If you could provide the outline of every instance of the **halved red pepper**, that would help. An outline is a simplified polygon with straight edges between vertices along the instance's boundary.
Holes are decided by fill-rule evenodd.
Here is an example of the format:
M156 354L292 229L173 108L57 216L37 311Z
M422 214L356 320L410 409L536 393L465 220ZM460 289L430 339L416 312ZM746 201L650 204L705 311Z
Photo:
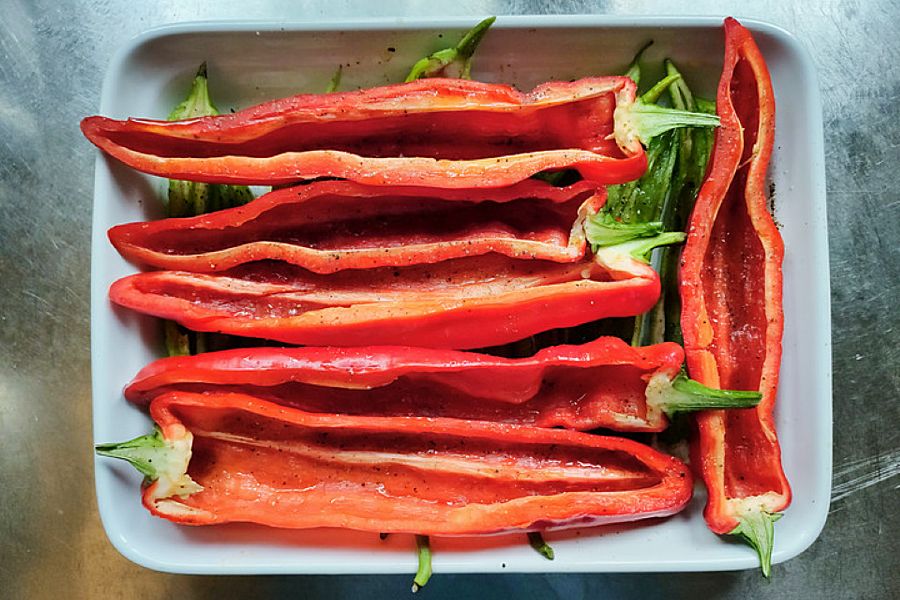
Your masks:
M646 106L635 98L635 83L627 77L594 77L571 82L549 82L526 95L508 86L464 80L435 78L353 92L294 96L266 103L236 113L174 122L133 119L120 121L98 116L85 118L80 127L87 138L104 151L139 171L170 178L208 182L275 185L328 176L374 185L411 185L446 188L500 187L513 184L544 170L577 169L585 179L601 183L618 183L638 178L647 167L641 141L669 128L688 125L715 125L715 118Z
M160 431L126 443L97 446L99 454L128 460L147 477L142 496L144 505L154 514L182 524L195 525L248 522L283 528L337 527L374 532L403 532L438 535L473 535L518 530L541 530L614 523L670 515L682 509L692 496L692 481L687 467L678 460L630 440L562 430L453 419L417 417L364 417L309 413L238 394L194 394L182 392L164 395L151 402L150 412Z
M110 287L110 300L136 311L176 321L193 330L266 338L295 344L333 346L393 344L437 348L480 348L512 342L546 330L573 326L611 316L632 316L648 310L658 298L660 287L657 272L639 258L651 246L682 240L682 234L664 235L600 249L590 262L570 263L512 259L496 254L424 265L341 271L325 276L277 261L261 261L236 267L218 275L165 271L139 273L119 280Z
M774 96L766 64L750 33L732 18L725 21L725 60L717 96L717 109L721 120L706 180L701 189L691 217L687 242L681 260L682 325L690 376L712 387L759 390L764 397L755 409L701 412L696 418L699 427L698 464L709 493L704 518L715 533L740 535L758 550L764 574L769 575L773 537L773 523L790 503L791 491L783 471L773 417L780 362L783 325L782 278L783 242L766 205L766 172L773 146L775 119Z
M450 259L494 253L516 258L569 262L579 262L585 255L584 219L602 206L606 192L584 181L562 189L537 180L527 180L510 187L482 190L368 186L346 181L321 181L271 192L246 205L196 217L133 223L111 228L108 238L124 257L159 268L201 272L221 271L249 262L270 259L284 261L322 274L345 270L434 263Z
M529 358L509 359L468 352L405 347L301 348L250 348L161 359L145 367L125 389L126 398L142 405L170 391L217 392L239 392L311 412L377 416L421 416L458 418L585 430L603 427L621 431L661 431L668 425L667 414L710 407L754 406L759 399L759 394L705 389L679 374L684 356L681 347L671 342L637 349L617 338L605 337L580 346L548 347Z

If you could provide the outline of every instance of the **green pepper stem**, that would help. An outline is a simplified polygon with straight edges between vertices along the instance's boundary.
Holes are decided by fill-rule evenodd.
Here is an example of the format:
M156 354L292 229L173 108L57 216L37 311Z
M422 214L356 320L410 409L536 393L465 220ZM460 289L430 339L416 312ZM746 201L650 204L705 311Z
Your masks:
M342 77L342 73L343 65L339 65L329 82L330 83L326 86L325 93L331 93L335 92L340 85Z
M585 232L588 240L592 245L595 252L599 248L619 245L640 238L646 238L658 235L662 230L662 222L627 223L618 220L607 212L601 212L589 217L585 223Z
M209 198L209 185L190 181L169 180L167 213L171 217L183 217L206 212ZM186 98L174 108L168 116L169 122L198 117L218 115L218 109L213 105L209 94L206 61L200 66L192 82L190 90Z
M647 104L655 104L663 93L675 82L681 79L681 74L669 74L657 83L640 97L640 102Z
M145 481L157 481L157 491L161 497L189 495L204 490L186 473L191 456L192 435L186 431L180 438L171 440L165 439L157 427L154 432L125 442L101 444L94 447L98 455L126 460L145 477Z
M160 430L156 429L153 433L137 437L126 442L101 444L94 447L98 455L126 460L143 475L150 480L156 480L159 476L159 470L161 466L167 463L167 454L173 449L166 442Z
M661 260L661 265L659 270L662 288L661 299L658 305L663 314L662 336L653 340L654 343L669 341L683 345L683 336L681 326L681 303L678 278L678 265L680 258L680 248L668 248L663 250Z
M167 212L168 217L188 217L242 205L254 199L252 191L246 186L219 185L173 179L168 181ZM209 92L207 73L207 63L203 62L199 68L186 98L174 108L168 117L169 122L192 118L218 115L219 111L212 102ZM166 322L164 332L165 345L169 356L201 353L205 344L205 334L194 332L183 333L182 329L172 322ZM340 81L340 68L335 76ZM197 348L192 352L192 346Z
M537 552L549 560L554 560L555 554L553 549L544 539L540 532L529 532L527 535L530 546Z
M696 106L692 94L687 84L674 64L670 59L666 59L664 63L667 75L677 75L678 78L668 89L670 99L674 108L681 110L696 111Z
M654 248L682 243L686 238L686 234L679 232L664 232L652 237L641 238L614 245L621 252L626 253L638 261L649 264L649 257L650 253Z
M771 572L771 564L774 541L774 523L782 517L781 513L770 513L763 510L748 513L738 518L740 524L728 534L738 536L752 547L758 553L762 574L769 579Z
M719 119L717 115L698 112L693 112L664 107L637 99L632 104L623 106L616 109L616 125L617 135L622 135L626 140L631 136L636 136L639 141L645 145L652 139L657 136L673 129L685 127L718 127Z
M458 44L454 47L441 50L421 59L414 64L404 82L410 82L422 78L433 77L439 75L451 65L456 65L459 69L459 77L463 79L470 79L471 63L472 57L488 30L495 21L497 17L489 17L479 23L465 34Z
M716 106L715 101L699 97L695 97L694 99L697 110L699 112L710 114L716 114Z
M184 217L202 214L212 211L242 205L253 199L253 194L247 186L213 185L189 181L169 180L167 213L171 217ZM209 92L206 62L200 66L185 100L178 104L168 116L168 120L173 121L201 117L218 115L219 111L212 102Z
M423 78L427 78L436 76L445 68L454 61L458 59L458 51L454 48L449 48L438 51L427 57L421 59L414 64L404 81L408 83Z
M417 571L414 578L411 590L415 593L427 584L432 574L432 557L430 548L429 537L425 535L415 535L418 557L418 564Z
M168 117L168 121L175 121L205 116L218 115L218 110L211 101L208 88L207 65L205 61L200 66L193 80L191 89L186 99L177 105L171 112Z
M469 59L473 56L475 52L488 30L496 20L496 16L491 16L481 21L465 34L456 47L458 54L465 59Z
M664 308L666 300L665 296L661 294L659 299L655 305L648 311L635 317L635 322L631 340L631 345L635 347L641 347L661 343L665 335L665 323L661 317L662 311ZM659 268L654 265L655 260L655 256L651 258L651 265L659 273Z
M211 184L209 187L209 194L210 205L207 212L239 206L243 205L253 200L254 196L248 186L216 184Z
M718 127L720 118L716 115L674 109L636 101L631 109L636 121L636 128L639 139L645 142L669 130L684 127Z
M164 335L166 351L168 356L184 356L190 354L190 339L188 333L181 328L177 323L168 320L164 322Z
M640 61L645 51L653 44L653 40L650 40L639 49L635 55L625 74L625 76L633 80L636 85L639 85L641 76L641 72Z
M655 376L648 384L646 391L647 402L656 408L671 416L679 412L718 409L751 408L755 406L760 402L762 395L756 391L722 390L709 387L687 377L684 373L680 373L674 379L670 380L664 375Z

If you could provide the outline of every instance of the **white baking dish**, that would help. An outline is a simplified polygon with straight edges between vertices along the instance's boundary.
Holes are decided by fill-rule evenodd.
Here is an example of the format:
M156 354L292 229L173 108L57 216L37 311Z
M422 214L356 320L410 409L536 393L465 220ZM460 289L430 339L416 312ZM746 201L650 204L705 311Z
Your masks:
M783 366L777 415L786 471L795 491L793 504L776 526L775 563L789 559L809 547L822 529L828 509L831 472L831 386L830 315L821 110L815 74L806 52L790 34L769 24L747 21L769 63L778 104L776 146L770 175L775 186L776 212L786 243L784 308L786 317ZM104 81L100 113L113 117L141 116L163 118L184 94L200 61L209 61L212 97L223 112L288 94L322 91L339 63L344 65L343 89L400 81L417 58L453 43L477 18L314 23L196 23L157 28L131 41L113 57ZM98 503L105 530L115 547L130 560L156 570L187 573L401 573L415 570L412 536L393 535L384 543L375 535L331 530L279 531L245 524L191 529L149 516L139 502L140 476L129 466L100 458L95 466ZM477 80L510 82L524 89L546 80L622 72L634 53L647 39L656 42L645 56L649 65L669 56L675 60L696 92L712 98L720 69L723 47L720 18L617 18L596 16L499 18L477 53L473 74ZM702 519L703 494L700 490L687 510L669 520L628 526L547 534L557 558L549 562L528 547L522 535L472 539L433 539L435 572L662 571L725 570L757 567L757 559L750 547L725 541L708 531ZM135 271L108 243L105 231L114 224L161 217L162 183L98 155L96 170L92 248L92 345L94 436L96 443L125 440L150 430L150 418L124 401L120 389L143 365L160 356L159 322L111 307L106 294L111 281Z

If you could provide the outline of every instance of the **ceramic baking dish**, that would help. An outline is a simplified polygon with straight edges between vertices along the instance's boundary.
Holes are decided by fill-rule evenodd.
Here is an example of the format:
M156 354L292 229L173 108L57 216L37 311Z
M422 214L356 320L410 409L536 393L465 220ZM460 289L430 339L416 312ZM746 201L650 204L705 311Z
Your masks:
M786 241L784 308L786 320L783 363L777 413L785 469L794 489L794 502L776 528L774 562L782 562L808 548L822 529L828 509L831 471L831 380L829 292L821 108L816 78L808 55L787 31L760 22L747 21L769 64L777 100L777 133L771 171L776 216ZM339 63L344 65L342 90L398 82L417 58L454 42L477 18L433 20L392 20L315 23L191 23L153 29L128 43L112 59L104 81L99 114L120 118L135 116L163 118L185 93L197 65L208 60L213 98L222 112L294 93L322 91ZM97 460L96 487L102 522L113 545L130 560L155 570L186 573L398 573L415 571L413 536L395 535L382 542L377 535L332 530L280 531L243 524L191 529L152 517L139 503L140 477L129 465ZM472 76L478 80L513 83L524 90L546 80L622 72L637 49L651 38L655 43L645 55L647 65L672 57L697 93L713 98L723 53L721 18L617 18L598 16L500 17L478 51ZM435 572L664 571L727 570L757 567L757 558L748 546L728 542L710 533L702 520L703 492L699 487L695 499L684 513L655 523L550 533L546 537L556 550L556 559L549 562L528 547L523 534L474 539L433 539ZM97 443L128 439L149 431L150 418L124 401L121 388L142 366L161 355L158 321L112 307L106 296L111 281L135 271L108 243L105 231L115 224L161 217L164 182L97 156L92 245L92 346L94 438Z

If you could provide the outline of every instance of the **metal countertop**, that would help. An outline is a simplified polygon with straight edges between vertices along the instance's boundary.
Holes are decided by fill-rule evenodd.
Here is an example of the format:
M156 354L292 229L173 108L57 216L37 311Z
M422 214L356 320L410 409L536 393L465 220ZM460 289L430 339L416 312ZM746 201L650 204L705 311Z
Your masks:
M78 132L79 119L97 111L102 78L114 50L140 31L168 22L217 19L333 19L378 16L439 16L556 13L673 14L679 6L665 1L534 1L376 2L361 0L196 3L173 0L147 3L121 0L41 1L1 0L0 5L0 409L0 598L174 598L263 597L322 598L395 597L407 594L410 576L300 577L201 577L158 574L131 564L114 550L102 532L94 495L91 451L89 329L89 246L95 151ZM753 2L695 0L684 9L691 14L730 14L773 22L796 34L812 53L823 92L831 262L834 359L834 493L828 522L819 540L801 556L775 567L769 583L755 571L701 574L553 575L435 575L421 595L431 598L821 598L900 598L900 477L900 350L896 328L900 323L900 117L900 6L895 1Z

